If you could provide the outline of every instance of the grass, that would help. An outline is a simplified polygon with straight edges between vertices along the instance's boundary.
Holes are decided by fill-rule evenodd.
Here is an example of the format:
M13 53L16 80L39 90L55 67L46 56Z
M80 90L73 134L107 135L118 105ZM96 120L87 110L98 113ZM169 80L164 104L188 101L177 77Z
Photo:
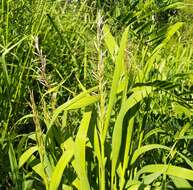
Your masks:
M0 40L0 77L0 156L0 189L44 189L48 190L61 189L74 189L87 190L125 189L129 190L138 189L193 189L192 122L193 109L192 100L192 55L193 57L191 22L191 1L166 1L162 3L147 0L143 3L139 1L127 2L123 0L118 2L94 1L82 1L78 2L58 1L6 1L2 0L0 6L0 29L1 33ZM175 10L177 14L171 15Z

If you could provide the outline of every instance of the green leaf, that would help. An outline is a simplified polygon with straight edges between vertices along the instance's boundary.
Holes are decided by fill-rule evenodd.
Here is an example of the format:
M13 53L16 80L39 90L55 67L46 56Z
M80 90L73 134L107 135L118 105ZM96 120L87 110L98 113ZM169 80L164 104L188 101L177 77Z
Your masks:
M169 176L172 180L176 187L176 188L187 189L193 189L193 188L187 180L182 178L171 176Z
M55 167L52 175L50 181L49 189L52 190L58 190L58 188L60 184L64 170L69 162L72 158L74 152L72 148L71 150L68 150L64 151L57 164Z
M125 189L130 190L139 190L139 188L142 183L140 181L134 180L129 180L126 182Z
M141 87L137 87L132 89L133 94L126 100L125 105L126 106L125 111L126 112L135 105L139 102L144 98L148 96L154 89L153 87L149 86L143 86Z
M125 173L128 166L128 163L130 158L129 153L130 155L130 150L133 138L132 140L132 137L134 125L134 121L135 117L132 117L129 122L127 130L126 144L125 146L124 155L123 166L122 171L120 177L120 189L123 189L125 184Z
M176 166L170 165L159 164L155 164L153 165L149 165L145 166L140 170L137 172L136 178L138 179L141 174L148 173L150 173L161 172L159 173L169 175L193 181L193 170L188 169Z
M193 113L192 109L186 107L181 104L177 103L179 102L175 102L172 104L172 108L175 114L181 117L184 113L187 117L191 117L193 114Z
M156 128L150 131L146 134L145 135L143 139L143 142L151 136L155 134L161 133L165 133L166 132L162 129L160 128Z
M71 186L63 184L62 186L62 190L73 190L73 188Z
M45 174L44 167L41 162L37 164L32 167L32 168L43 180L46 186L47 179L47 176Z
M112 57L113 58L114 58L116 51L118 47L114 38L111 33L108 25L104 25L103 30L104 36L104 40L107 47Z
M127 27L124 32L122 36L122 37L118 54L116 58L115 67L113 78L110 95L107 111L104 127L103 140L105 139L108 128L109 123L111 114L112 112L113 107L116 101L116 96L118 88L119 85L118 85L122 74L125 72L124 69L124 60L125 51L127 46L128 36L128 27Z
M153 89L152 87L148 87L145 86L141 87L137 87L133 89L133 93L123 104L117 117L114 128L113 132L112 141L112 164L111 183L113 183L113 179L115 176L116 166L118 162L119 153L122 141L122 132L123 120L128 110L141 101L144 97L148 96L148 95Z
M8 87L10 86L11 81L10 77L8 73L7 65L5 59L5 55L2 55L0 58L0 63L1 63L4 76L6 82Z
M164 149L169 151L171 149L163 145L156 144L152 144L150 145L146 145L139 148L135 151L131 160L131 164L130 162L131 165L134 164L134 163L137 159L139 156L148 151L155 149Z
M24 120L30 118L34 117L33 116L33 114L29 114L27 115L26 115L21 118L14 124L15 126L19 124Z
M16 189L20 190L18 189L20 189L19 186L19 170L15 154L15 151L14 151L12 143L9 143L9 150L8 152L10 164L11 167L12 177L13 182L16 187Z
M168 31L167 31L165 39L163 40L161 44L156 47L153 52L153 54L155 53L166 45L174 34L183 26L183 22L178 22L168 28Z
M21 168L28 160L32 155L34 152L38 151L38 146L34 146L32 147L31 147L23 153L19 159L19 168Z
M96 90L99 87L94 87L90 89L84 92L83 92L75 97L69 101L63 104L56 109L55 110L52 117L51 121L48 128L50 128L51 127L58 116L62 111L65 111L74 109L83 108L94 103L98 101L99 97L97 96L92 96L88 94Z
M143 177L143 181L145 185L149 185L151 183L155 180L161 175L160 172L155 172L155 173L148 175L147 175Z
M85 156L86 146L86 141L87 133L91 117L92 112L90 110L89 112L85 112L84 116L81 122L80 127L77 134L75 141L74 149L75 161L75 169L77 173L78 177L80 180L80 190L89 190L90 188L90 187L87 175L86 168L86 160Z

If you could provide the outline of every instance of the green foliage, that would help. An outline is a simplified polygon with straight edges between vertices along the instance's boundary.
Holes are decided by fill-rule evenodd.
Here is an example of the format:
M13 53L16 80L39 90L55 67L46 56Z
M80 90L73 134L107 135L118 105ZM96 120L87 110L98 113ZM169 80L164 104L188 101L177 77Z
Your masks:
M189 189L193 189L193 159L192 150L193 134L192 123L193 109L192 94L193 86L192 81L193 77L192 69L193 49L191 45L192 32L190 31L191 21L188 17L192 14L189 8L191 1L158 1L154 0L140 1L67 1L31 1L19 0L18 2L1 0L0 5L0 148L0 189L45 189L49 190L66 189L94 190L117 189Z

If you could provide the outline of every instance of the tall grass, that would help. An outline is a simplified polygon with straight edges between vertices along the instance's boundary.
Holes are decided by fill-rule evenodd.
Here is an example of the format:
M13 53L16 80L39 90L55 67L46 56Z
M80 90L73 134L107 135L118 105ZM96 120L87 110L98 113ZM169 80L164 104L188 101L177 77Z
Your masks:
M183 3L166 1L163 5L156 1L136 2L130 3L122 1L116 3L103 1L93 2L89 1L71 2L56 1L52 2L46 1L21 1L16 2L1 0L1 18L0 22L2 34L0 40L1 62L0 99L1 104L0 113L0 129L1 133L0 158L0 175L0 188L9 189L45 189L49 190L60 189L132 189L192 189L193 184L192 127L192 62L193 50L191 45L186 43L191 35L186 24L184 7ZM164 25L161 15L173 9L181 11L184 15L169 18ZM25 13L20 11L24 9Z

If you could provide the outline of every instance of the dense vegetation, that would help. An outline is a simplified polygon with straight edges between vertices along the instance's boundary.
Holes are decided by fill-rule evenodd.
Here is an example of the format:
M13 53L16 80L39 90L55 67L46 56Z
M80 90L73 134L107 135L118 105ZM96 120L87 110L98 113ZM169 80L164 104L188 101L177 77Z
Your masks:
M193 22L193 5L191 0L120 0L98 1L84 0L77 1L69 0L1 0L0 5L0 189L35 190L79 189L84 190L125 189L129 190L152 189L162 190L169 189L193 189L193 81Z

